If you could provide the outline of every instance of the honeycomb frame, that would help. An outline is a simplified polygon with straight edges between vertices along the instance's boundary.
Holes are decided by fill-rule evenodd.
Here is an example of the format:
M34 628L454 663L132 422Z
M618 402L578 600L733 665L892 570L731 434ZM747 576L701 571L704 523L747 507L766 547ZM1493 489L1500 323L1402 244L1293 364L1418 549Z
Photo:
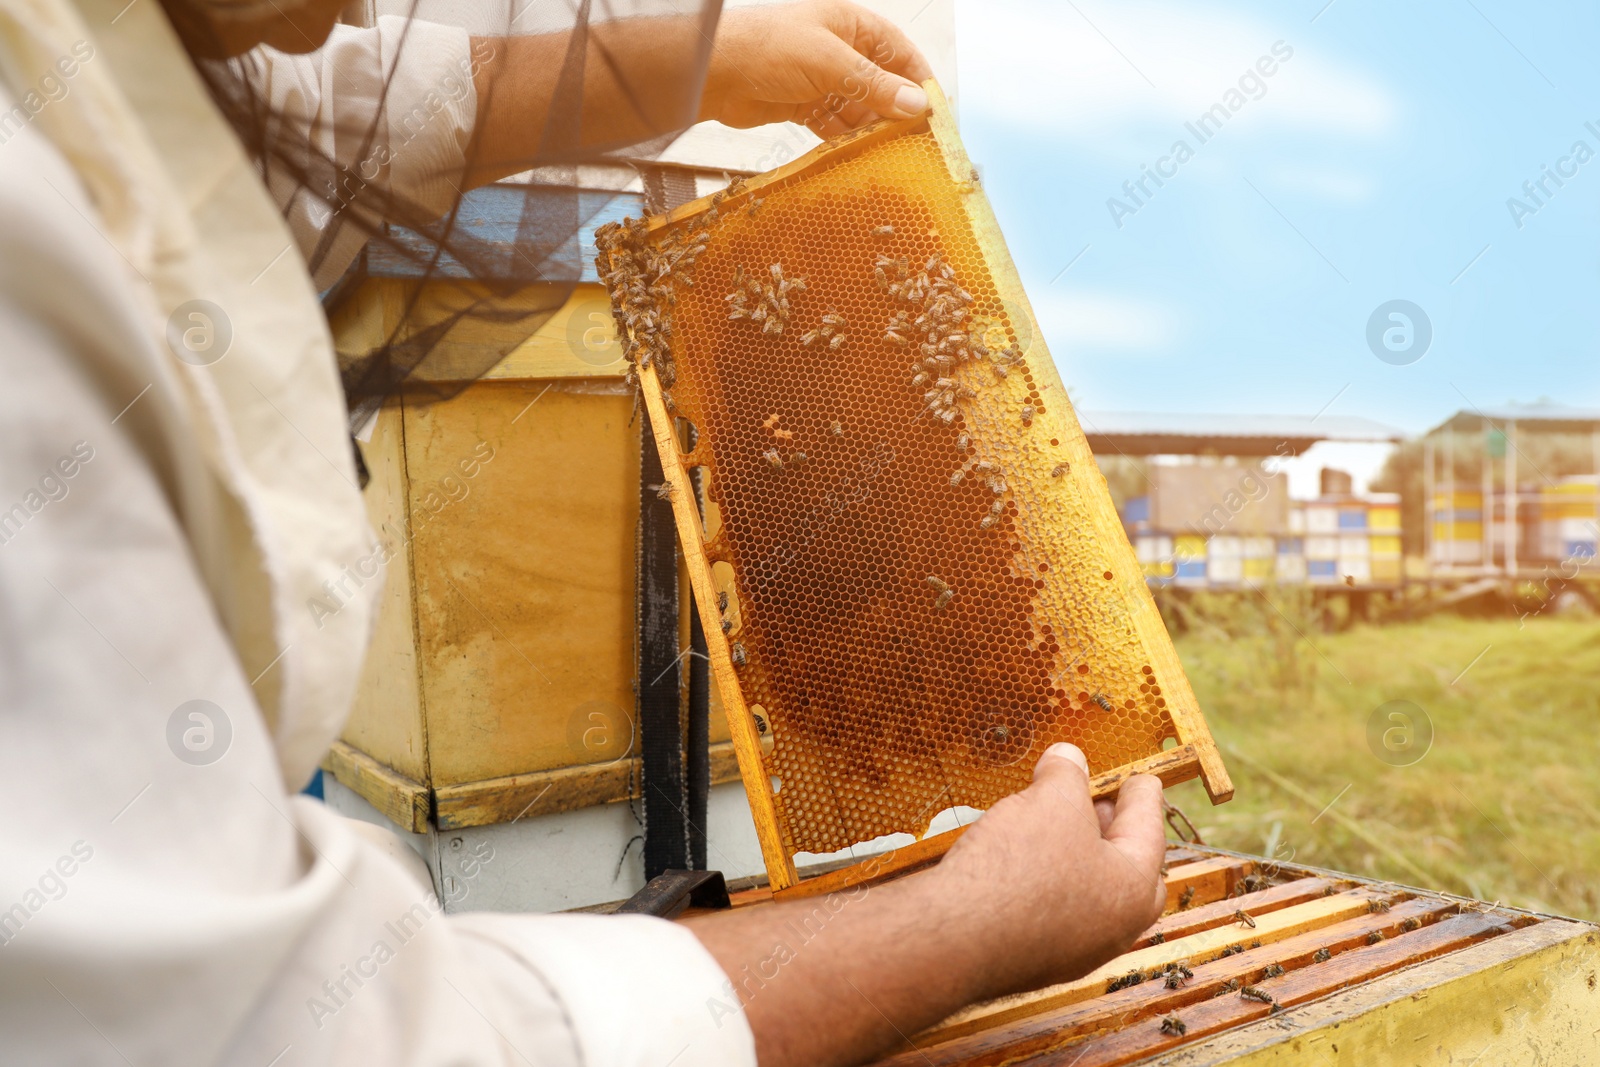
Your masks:
M906 831L922 838L934 813L957 804L984 807L1027 784L1033 763L1047 743L1074 740L1089 754L1094 796L1109 796L1133 773L1155 773L1168 785L1199 776L1214 804L1232 797L1231 781L1183 671L1039 329L990 207L956 133L947 102L935 82L928 82L931 110L917 119L881 122L829 141L789 164L643 222L646 242L728 218L742 234L770 228L771 217L808 207L806 189L853 165L873 173L883 153L907 151L921 183L932 188L922 206L939 214L924 236L941 251L961 244L970 274L945 284L967 300L973 336L991 340L990 353L994 389L963 389L962 404L944 398L955 419L924 418L928 431L964 447L948 455L949 486L922 477L931 492L993 492L993 514L979 532L1000 547L992 552L963 534L945 539L979 547L957 550L970 572L988 578L989 586L951 589L934 573L921 590L909 582L906 562L892 588L897 597L874 632L878 641L898 641L899 624L914 617L927 629L967 611L967 618L997 618L1011 639L999 654L1023 657L1023 668L992 667L1005 636L945 645L958 664L984 673L990 694L1017 697L1021 678L1024 715L974 732L974 719L953 724L936 714L865 716L859 711L805 717L794 707L795 695L763 661L782 661L782 603L815 602L814 589L779 583L755 597L746 579L758 569L752 558L766 517L752 506L752 466L760 477L764 460L774 478L832 471L836 488L841 467L824 452L832 443L846 449L851 431L835 419L826 432L811 419L773 410L756 430L749 395L740 400L745 424L732 426L721 399L749 392L749 376L717 373L729 328L756 329L765 348L795 358L798 326L814 327L798 340L813 360L890 357L897 366L906 363L878 338L882 322L847 322L830 332L847 336L841 344L814 332L831 307L809 298L806 320L771 341L752 323L709 325L734 306L722 273L714 283L703 265L694 267L693 286L674 294L672 337L659 343L673 353L674 399L661 385L660 360L638 359L638 381L661 459L685 560L772 888L779 893L838 887L936 859L960 833L944 833L902 850L898 860L879 859L799 885L793 857L800 852L829 852L888 832ZM897 695L942 669L923 658L881 684ZM670 488L690 486L693 466L710 470L708 520L703 523L695 494ZM692 251L727 269L721 230ZM802 635L839 648L841 637L824 615ZM809 289L842 293L855 281L840 282L830 261ZM950 779L938 794L929 792L929 744L943 746L930 763ZM680 439L679 414L696 426L696 444L687 452ZM1092 683L1119 672L1120 687L1110 698ZM1083 609L1085 594L1098 622L1069 617L1068 607ZM713 564L729 564L734 580L714 578ZM773 446L751 463L752 439ZM873 275L862 265L858 285L870 292ZM919 438L907 454L917 462L927 442ZM1057 704L1041 708L1039 679L1047 676L1042 691ZM618 309L619 325L632 337L637 331ZM903 520L906 486L896 481ZM871 197L893 197L874 183ZM913 401L927 394L908 383ZM803 445L817 454L795 459ZM846 473L844 484L869 478ZM1066 529L1068 518L1078 519L1081 529ZM1032 618L1036 604L1049 624ZM873 224L858 211L853 224ZM885 248L897 247L893 234L886 234ZM977 616L963 602L979 600ZM902 761L907 744L918 750ZM873 522L870 507L860 521Z

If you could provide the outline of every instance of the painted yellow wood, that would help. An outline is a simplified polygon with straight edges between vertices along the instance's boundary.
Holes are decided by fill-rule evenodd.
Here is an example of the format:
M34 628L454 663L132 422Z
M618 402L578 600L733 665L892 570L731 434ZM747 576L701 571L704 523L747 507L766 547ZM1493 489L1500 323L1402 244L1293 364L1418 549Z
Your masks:
M640 761L637 757L603 764L567 767L439 787L434 792L435 824L442 830L511 822L522 819L624 800L638 793ZM731 742L712 744L710 751L711 780L714 785L739 780L739 771Z
M1183 1067L1350 1067L1461 1067L1468 1064L1578 1064L1595 1062L1600 1040L1600 932L1591 924L1552 919L1408 968L1181 1049Z
M431 797L426 785L398 773L342 741L335 741L322 764L323 769L341 783L364 798L400 828L416 833L423 833L428 827Z
M638 508L638 447L633 398L617 382L479 382L448 402L406 411L406 452L411 485L417 636L430 755L431 783L435 788L626 757L633 744L634 547Z
M703 527L692 495L681 488L673 494L673 510L680 542L705 631L712 674L723 704L733 746L747 794L772 891L787 889L798 881L794 863L779 826L770 782L762 760L759 734L738 684L727 635L721 631L714 584L704 550ZM685 487L689 484L673 429L675 424L667 415L654 367L640 373L640 390L646 405L666 480L676 487Z
M315 610L338 610L360 587L380 578L378 566L387 568L375 627L351 713L342 733L343 741L406 777L421 782L428 781L427 737L421 702L412 605L411 534L408 481L405 468L402 414L397 407L381 411L370 440L361 447L372 479L363 495L377 542L372 553L351 562L327 591L326 601Z

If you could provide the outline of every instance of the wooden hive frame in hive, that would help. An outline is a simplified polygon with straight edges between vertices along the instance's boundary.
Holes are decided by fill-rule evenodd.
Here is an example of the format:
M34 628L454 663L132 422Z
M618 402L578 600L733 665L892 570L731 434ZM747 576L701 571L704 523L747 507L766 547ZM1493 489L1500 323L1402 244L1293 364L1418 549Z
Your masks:
M934 187L926 202L937 208L945 235L931 225L925 236L940 249L962 242L976 249L974 274L984 274L983 307L1001 307L1004 312L980 320L974 306L971 330L1002 328L1007 357L1017 373L1009 376L1004 369L993 369L996 398L968 399L955 428L971 427L970 439L964 430L957 445L963 455L980 452L967 441L1004 449L1016 468L999 479L985 475L997 499L993 510L1004 513L1004 530L1016 529L1013 558L1027 545L1044 544L1048 549L1069 541L1078 555L1065 557L1070 565L1090 561L1069 576L1060 555L1051 556L1058 564L1054 573L1034 574L1049 571L1049 559L1030 564L1018 580L1032 597L1058 596L1052 605L1068 603L1082 614L1083 603L1102 613L1083 623L1086 643L1068 663L1064 649L1080 638L1062 631L1057 639L1050 626L1012 612L1022 628L1045 635L1036 639L1056 670L1042 690L1066 709L1076 699L1079 711L1058 713L1055 705L1044 705L1044 713L1025 719L1027 729L995 726L994 737L957 735L955 725L944 729L943 744L965 744L969 753L1004 749L1005 763L997 757L970 774L973 778L1006 776L1008 792L1025 786L1032 760L1048 741L1070 739L1092 749L1085 739L1060 732L1061 714L1095 715L1090 699L1110 717L1095 726L1101 736L1114 731L1125 715L1159 720L1166 737L1148 737L1116 747L1117 758L1099 758L1091 751L1092 791L1098 796L1113 794L1127 777L1137 773L1153 773L1169 784L1200 776L1214 803L1230 798L1232 790L1230 779L1178 660L1112 502L1040 333L996 222L958 138L948 106L936 83L928 82L932 110L922 118L878 123L827 143L787 165L739 184L733 191L686 204L662 216L652 217L632 231L632 239L644 242L672 240L694 226L707 227L721 215L739 213L738 225L751 229L742 216L754 219L763 199L774 197L782 205L786 194L877 149L893 151L897 144L916 143L923 152L930 136L937 149L919 171ZM714 579L711 555L723 549L709 543L697 493L672 489L695 485L688 472L691 466L710 466L714 498L723 474L708 459L704 445L710 432L713 453L716 447L714 427L697 423L699 444L685 447L671 400L664 392L656 364L640 359L639 382L674 511L689 576L707 637L711 667L727 711L733 743L772 887L778 893L806 893L836 888L937 859L961 831L939 834L897 851L891 860L881 858L801 884L794 864L798 834L777 800L776 766L763 754L763 739L735 659L744 660L744 648L726 634L718 600L728 587ZM1137 684L1137 693L1116 705L1099 691L1070 693L1070 689L1094 684L1070 673L1089 674L1091 661L1135 654L1144 675L1121 676L1129 693ZM702 274L677 298L680 327L687 327L698 312L687 306L727 308L719 285ZM807 796L816 796L815 783L796 778L796 756L791 755L783 786L795 788L785 803L801 805ZM777 715L767 713L780 744L812 744L825 753L813 736L794 741L795 731L784 732ZM1067 530L1067 497L1044 497L1046 492L1068 494L1081 527ZM903 808L892 828L923 834L928 824L906 826ZM624 329L636 341L640 332L621 307L617 308ZM616 243L602 243L602 262L616 264ZM813 831L811 839L827 840L834 849L857 842L838 839ZM871 786L888 795L902 786L899 781L879 781ZM964 471L994 469L963 458L958 465ZM812 754L809 773L821 777L830 768L819 768L820 758ZM859 266L862 286L872 280L870 263ZM1112 637L1096 649L1094 625ZM669 343L683 349L685 329L679 328ZM857 326L871 336L882 330L876 322ZM1018 332L1031 339L1024 362ZM931 607L942 610L951 599L942 595ZM957 797L948 784L936 797ZM919 806L930 815L939 808L926 802ZM1058 607L1053 607L1052 622L1065 617ZM845 722L841 729L853 728L861 716ZM969 306L976 298L957 288ZM987 804L997 799L990 781ZM843 427L835 421L831 432L842 435ZM616 305L621 286L613 286L613 300ZM934 590L944 584L929 574ZM863 352L877 351L859 339ZM964 389L963 397L978 397L972 389ZM1054 734L1035 724L1047 721ZM953 799L945 808L970 801ZM973 347L991 358L982 344ZM981 525L986 531L995 521L991 519ZM896 600L886 612L905 603ZM886 278L879 276L878 286L884 288ZM853 806L867 807L858 797ZM1017 397L1029 402L1018 408ZM1024 611L1032 616L1031 600ZM955 219L952 232L946 219ZM906 362L895 356L896 367ZM845 826L845 815L836 819Z

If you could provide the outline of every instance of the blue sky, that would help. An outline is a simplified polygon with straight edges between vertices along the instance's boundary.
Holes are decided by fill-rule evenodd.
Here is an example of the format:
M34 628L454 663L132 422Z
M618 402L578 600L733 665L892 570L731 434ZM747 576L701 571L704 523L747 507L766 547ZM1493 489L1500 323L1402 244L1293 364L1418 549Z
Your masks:
M1594 5L1550 4L1533 11L1502 0L1389 3L1365 0L1307 0L1290 4L1082 0L958 0L960 122L1061 371L1082 409L1312 413L1364 415L1416 432L1464 407L1539 399L1600 406L1596 332L1600 253L1600 133L1600 66L1594 62L1600 15ZM1366 340L1368 318L1379 305L1397 297L1419 304L1431 321L1434 340L1422 360L1398 367L1376 359ZM1181 140L1195 153L1159 188L1116 226L1107 199L1135 206L1121 189ZM1224 98L1278 41L1293 54L1241 97ZM1186 126L1214 104L1241 101L1203 145ZM1559 165L1573 175L1536 206L1521 187ZM1506 203L1512 196L1537 209L1516 225ZM1571 151L1578 140L1597 156L1580 166Z

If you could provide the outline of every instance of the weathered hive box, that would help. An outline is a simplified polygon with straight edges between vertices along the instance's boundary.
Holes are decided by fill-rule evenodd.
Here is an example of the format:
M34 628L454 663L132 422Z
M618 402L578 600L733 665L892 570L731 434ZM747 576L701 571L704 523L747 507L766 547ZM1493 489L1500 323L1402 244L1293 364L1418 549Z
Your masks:
M905 1041L877 1067L1121 1067L1134 1064L1258 1067L1270 1064L1419 1067L1476 1064L1584 1064L1596 1062L1596 1019L1600 1010L1600 930L1595 925L1196 845L1172 845L1167 854L1165 914L1128 951L1082 979L972 1007ZM734 894L735 907L762 906L774 898L769 888L755 887Z
M640 417L610 325L609 304L598 286L580 285L565 306L481 380L449 399L423 406L403 402L384 408L362 449L372 477L365 494L388 570L383 605L354 711L326 766L334 775L409 832L482 826L624 799L636 791L635 642L636 531L640 509ZM342 351L363 351L389 336L418 283L404 278L368 277L334 321ZM712 695L712 780L736 778L723 717ZM506 343L489 325L480 324L481 344ZM679 633L687 644L687 597Z

